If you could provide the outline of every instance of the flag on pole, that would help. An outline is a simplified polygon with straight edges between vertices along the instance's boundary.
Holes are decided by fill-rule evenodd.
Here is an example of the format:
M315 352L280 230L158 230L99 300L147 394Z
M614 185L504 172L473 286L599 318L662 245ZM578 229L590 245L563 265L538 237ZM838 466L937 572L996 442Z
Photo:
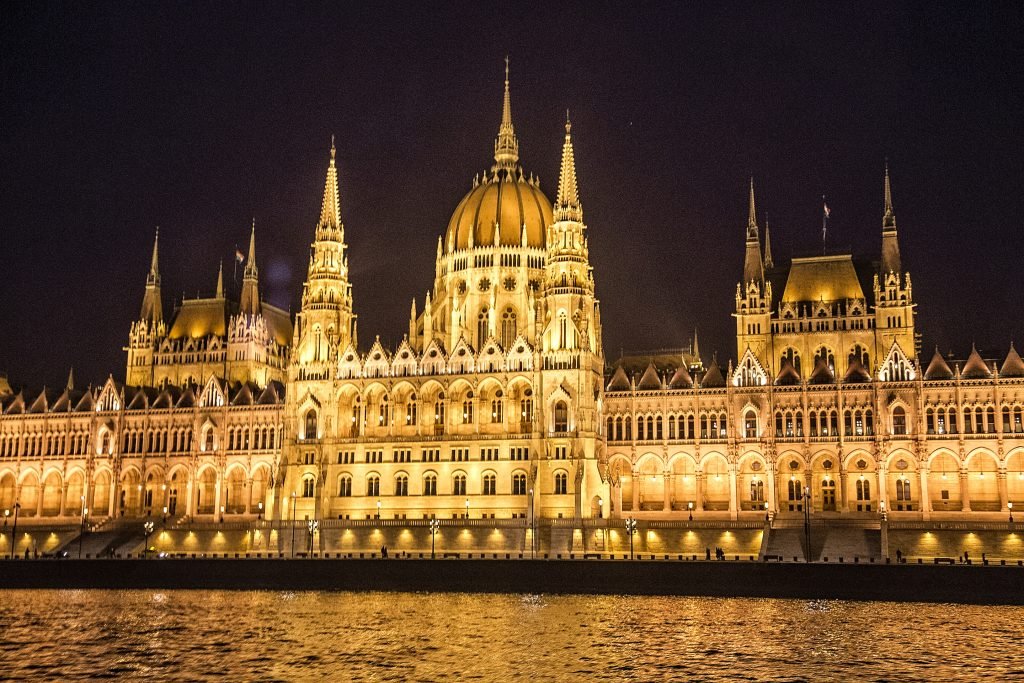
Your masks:
M826 252L827 221L830 216L830 210L825 199L825 195L822 196L823 205L822 230L823 256Z
M824 216L826 219L830 217L830 210L826 202L825 204L823 199L823 208Z
M240 264L244 262L245 258L244 254L239 250L238 250L236 246L236 252L235 257L236 263Z

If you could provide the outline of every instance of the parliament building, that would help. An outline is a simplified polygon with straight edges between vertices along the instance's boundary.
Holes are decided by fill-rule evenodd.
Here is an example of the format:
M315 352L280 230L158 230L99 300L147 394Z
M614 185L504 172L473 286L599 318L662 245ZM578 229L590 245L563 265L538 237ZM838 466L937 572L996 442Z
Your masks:
M443 524L450 547L559 552L622 549L624 519L635 519L672 551L685 545L686 530L731 529L738 535L806 519L877 529L884 522L926 525L946 520L978 525L1012 522L1013 504L1024 504L1024 362L1012 345L993 359L974 349L959 359L920 349L911 274L903 270L888 170L884 176L880 232L879 251L870 258L838 253L774 263L768 233L757 224L752 180L746 229L736 226L736 350L733 359L702 358L695 334L683 349L607 360L602 347L602 317L577 181L571 125L567 120L554 202L521 164L506 70L503 106L491 166L476 175L437 242L434 279L411 305L408 329L395 349L357 332L359 284L351 282L333 140L298 313L293 315L262 300L256 229L253 225L238 300L225 293L222 273L211 297L184 299L166 316L156 235L138 317L128 332L126 376L95 387L28 392L0 380L0 512L26 526L54 529L53 549L87 528L97 535L153 518L168 549L269 551L308 550L373 549L384 543L423 551Z

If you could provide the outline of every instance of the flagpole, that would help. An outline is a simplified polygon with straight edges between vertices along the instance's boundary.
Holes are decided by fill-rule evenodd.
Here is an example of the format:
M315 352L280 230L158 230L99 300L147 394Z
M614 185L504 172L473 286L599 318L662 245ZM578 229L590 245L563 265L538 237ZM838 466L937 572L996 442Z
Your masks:
M238 257L237 259L238 250L237 243L236 246L236 254L234 259L233 257L233 282L237 290L237 273Z

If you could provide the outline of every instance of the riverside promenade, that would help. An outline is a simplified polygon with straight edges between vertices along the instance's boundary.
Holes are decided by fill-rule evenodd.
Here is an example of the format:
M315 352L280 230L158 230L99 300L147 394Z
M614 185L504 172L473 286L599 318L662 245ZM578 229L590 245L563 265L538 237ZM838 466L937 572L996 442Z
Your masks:
M0 589L187 589L389 591L710 596L1024 605L1024 568L1016 564L882 564L758 562L739 560L646 559L630 560L580 559L378 559L197 558L0 560Z

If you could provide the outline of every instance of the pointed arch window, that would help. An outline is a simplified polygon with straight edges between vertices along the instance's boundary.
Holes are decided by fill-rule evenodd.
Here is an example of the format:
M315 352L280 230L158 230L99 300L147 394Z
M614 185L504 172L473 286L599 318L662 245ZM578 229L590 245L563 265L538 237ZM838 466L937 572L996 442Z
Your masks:
M511 348L517 336L517 316L515 310L510 306L505 309L502 315L501 326L501 336L500 343L503 349L507 350Z
M304 434L304 439L313 439L317 438L318 422L317 414L314 409L310 409L305 415Z
M489 309L485 307L480 310L478 315L477 326L477 349L482 348L488 336L489 326Z
M553 432L568 432L568 407L565 401L558 400L553 407Z

